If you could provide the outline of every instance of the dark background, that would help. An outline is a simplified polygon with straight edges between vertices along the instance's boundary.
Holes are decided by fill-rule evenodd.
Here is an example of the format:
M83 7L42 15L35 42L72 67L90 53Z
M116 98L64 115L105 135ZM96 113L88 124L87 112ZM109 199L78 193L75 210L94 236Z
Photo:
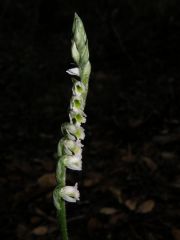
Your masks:
M179 160L180 130L179 98L180 88L180 14L179 1L158 0L146 1L142 0L96 1L25 0L0 0L0 83L1 87L0 104L0 134L1 182L0 204L1 208L0 219L1 237L6 240L59 239L59 232L56 220L56 213L52 200L52 192L55 186L56 148L60 135L60 125L67 120L67 114L72 84L70 78L65 72L72 62L70 50L71 28L75 10L82 17L88 36L92 67L92 73L86 111L87 116L85 147L83 154L83 173L68 171L68 184L73 185L78 180L82 200L76 204L67 204L70 239L75 240L85 239L155 240L180 240L180 164Z

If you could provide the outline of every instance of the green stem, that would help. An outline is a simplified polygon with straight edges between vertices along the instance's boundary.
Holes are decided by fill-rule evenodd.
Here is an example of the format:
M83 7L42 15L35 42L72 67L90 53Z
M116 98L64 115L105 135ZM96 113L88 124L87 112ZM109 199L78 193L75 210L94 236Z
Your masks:
M66 217L66 209L65 202L61 197L60 201L60 205L61 209L57 211L58 219L60 226L62 236L62 240L68 240L67 224Z
M60 227L62 235L62 240L68 240L67 224L66 215L66 209L65 202L61 197L60 199L60 208L61 209L57 210L58 220ZM60 172L60 176L57 177L58 183L61 189L62 188L65 186L66 182L66 168L61 160L59 160L59 164L61 165L60 167L61 171Z

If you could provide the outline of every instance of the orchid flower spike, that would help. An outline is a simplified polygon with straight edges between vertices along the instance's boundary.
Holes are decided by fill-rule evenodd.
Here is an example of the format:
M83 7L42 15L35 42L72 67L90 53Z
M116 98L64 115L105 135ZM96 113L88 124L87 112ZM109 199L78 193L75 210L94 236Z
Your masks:
M75 201L79 200L80 194L77 187L78 187L78 185L76 182L75 186L66 186L62 188L61 187L60 194L60 195L65 201L70 202L77 202Z
M89 82L89 78L91 70L91 65L89 60L89 56L88 41L84 27L82 21L76 13L75 13L73 26L72 31L73 33L71 49L71 53L76 67L71 68L66 71L69 74L76 77L72 77L73 86L72 89L72 96L70 101L69 112L69 121L65 123L61 126L62 137L58 144L57 151L57 156L58 160L57 164L56 173L57 186L53 193L54 203L58 213L58 218L60 223L62 236L62 240L68 240L67 226L66 217L66 212L65 201L70 202L75 202L79 200L80 194L78 190L77 183L73 186L66 186L66 174L67 168L73 170L79 171L82 170L82 147L81 140L84 140L85 136L84 129L81 125L86 122L86 115L84 112L88 90Z

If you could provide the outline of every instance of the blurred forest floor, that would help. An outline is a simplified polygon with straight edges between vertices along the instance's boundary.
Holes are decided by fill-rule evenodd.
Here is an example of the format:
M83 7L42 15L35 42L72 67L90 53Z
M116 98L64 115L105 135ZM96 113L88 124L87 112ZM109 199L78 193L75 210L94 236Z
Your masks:
M52 191L55 185L56 148L60 135L60 124L67 120L67 110L71 93L71 81L65 72L71 62L70 49L71 28L74 11L78 12L85 24L89 41L92 66L92 73L86 111L88 118L86 126L86 137L83 158L83 173L68 173L68 183L73 185L78 180L81 194L81 201L76 204L67 204L70 240L85 239L157 240L180 240L180 111L180 67L179 63L180 49L180 11L177 0L168 1L162 0L145 2L140 0L135 3L131 0L125 1L89 1L84 5L81 0L74 2L53 0L50 4L48 0L28 1L7 1L3 0L0 4L0 77L1 92L0 111L1 129L0 133L1 149L0 203L1 207L0 216L1 236L7 240L60 239L56 219L56 213L52 200Z

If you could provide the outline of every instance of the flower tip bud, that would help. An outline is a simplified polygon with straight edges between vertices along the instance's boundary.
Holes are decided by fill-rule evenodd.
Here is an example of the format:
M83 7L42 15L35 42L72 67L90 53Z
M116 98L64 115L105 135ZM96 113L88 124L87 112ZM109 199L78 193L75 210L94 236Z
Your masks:
M75 18L79 18L78 14L75 12L74 16Z
M77 65L79 64L79 62L80 56L75 43L76 42L72 41L72 45L71 49L72 57Z

